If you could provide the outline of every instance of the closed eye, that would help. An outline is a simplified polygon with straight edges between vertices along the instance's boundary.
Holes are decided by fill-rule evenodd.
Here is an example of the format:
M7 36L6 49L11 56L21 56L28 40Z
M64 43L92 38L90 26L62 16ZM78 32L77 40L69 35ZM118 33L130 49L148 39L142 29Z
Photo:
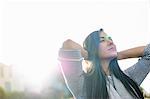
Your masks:
M106 40L103 39L101 40L100 41L100 42L104 42Z
M113 41L111 37L109 36L105 36L107 37L100 37L100 42L103 42L109 40Z

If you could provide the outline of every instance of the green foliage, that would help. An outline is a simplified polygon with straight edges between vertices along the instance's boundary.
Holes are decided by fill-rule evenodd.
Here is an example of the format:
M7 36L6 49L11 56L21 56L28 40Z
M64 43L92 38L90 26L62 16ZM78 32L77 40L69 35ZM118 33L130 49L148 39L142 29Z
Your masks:
M6 94L5 96L5 90L4 92L3 88L0 87L0 99L5 99Z
M23 92L22 92L11 92L7 93L7 99L26 99L24 98L25 96Z
M28 92L19 92L15 91L11 92L7 92L2 88L0 86L0 99L71 99L72 96L70 92L66 89L63 91L56 90L52 88L48 89L50 90L45 93L43 93L41 92L40 94Z

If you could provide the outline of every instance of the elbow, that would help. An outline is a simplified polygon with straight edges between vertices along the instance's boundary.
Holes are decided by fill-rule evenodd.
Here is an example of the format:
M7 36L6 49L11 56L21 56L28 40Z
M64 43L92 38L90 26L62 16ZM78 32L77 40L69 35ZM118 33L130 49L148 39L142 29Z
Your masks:
M62 48L66 49L70 49L72 44L71 45L72 41L71 39L68 39L64 41L62 47Z

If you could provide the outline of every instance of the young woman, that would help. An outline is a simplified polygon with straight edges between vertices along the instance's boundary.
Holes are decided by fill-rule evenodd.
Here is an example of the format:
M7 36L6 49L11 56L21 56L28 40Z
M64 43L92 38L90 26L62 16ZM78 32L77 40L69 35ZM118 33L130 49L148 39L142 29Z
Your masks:
M100 31L95 31L88 35L83 44L83 47L81 46L77 43L71 40L67 40L64 42L62 47L59 52L59 58L66 83L69 89L73 95L75 99L144 99L142 94L139 88L140 85L150 71L150 43L146 46L141 46L133 48L119 52L117 52L116 47L111 38L111 37L106 34L103 30L103 29L98 30ZM129 68L124 71L121 70L118 64L117 60L119 60L129 58L139 58L137 57L141 57L136 64Z

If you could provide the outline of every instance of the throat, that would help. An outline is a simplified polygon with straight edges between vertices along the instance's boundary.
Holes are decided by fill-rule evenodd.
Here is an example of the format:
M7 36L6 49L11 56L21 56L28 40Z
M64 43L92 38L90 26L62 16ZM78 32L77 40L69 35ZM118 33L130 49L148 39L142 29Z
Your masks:
M110 61L106 60L101 60L101 65L104 72L107 76L110 75L109 65Z
M108 67L107 69L103 69L105 74L105 75L110 76L110 72Z

